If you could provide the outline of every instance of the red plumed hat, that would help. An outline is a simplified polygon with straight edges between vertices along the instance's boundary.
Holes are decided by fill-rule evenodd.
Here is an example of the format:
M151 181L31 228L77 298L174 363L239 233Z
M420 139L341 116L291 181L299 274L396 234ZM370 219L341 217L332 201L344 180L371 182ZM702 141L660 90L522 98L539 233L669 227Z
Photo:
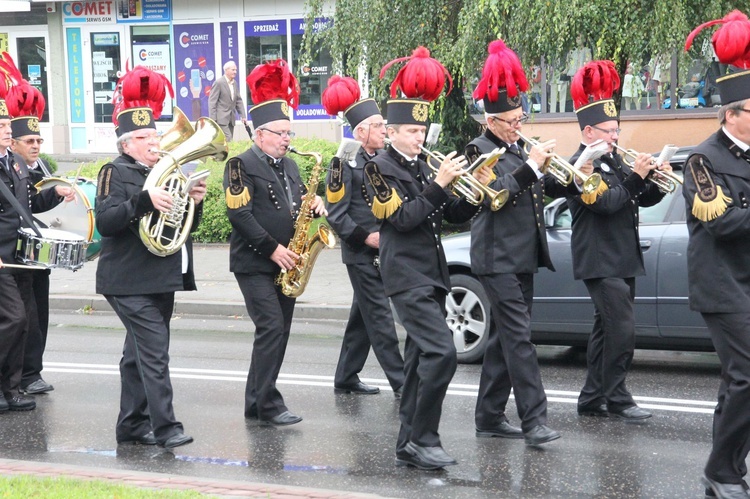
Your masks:
M288 63L282 58L256 66L245 79L250 91L250 97L254 105L250 110L251 119L255 128L271 121L282 119L289 120L289 107L296 109L299 104L300 85L289 69Z
M620 86L620 78L613 62L608 60L595 60L588 63L578 70L571 80L571 95L581 129L611 120L619 120L617 110L612 97L614 93Z
M495 40L489 44L488 49L489 54L485 62L482 72L482 76L473 94L474 99L483 99L485 112L494 114L516 109L521 107L520 92L526 92L529 87L528 81L520 61L516 53L507 47L502 40Z
M11 123L12 135L15 138L27 135L40 135L39 121L43 117L46 101L40 90L33 86L23 78L9 53L5 52L0 57L0 95L5 101L5 112L12 119Z
M448 77L449 85L448 94L452 88L452 77L444 66L438 61L430 56L429 49L419 45L413 52L411 56L399 58L389 62L381 69L380 78L382 79L389 68L397 62L407 61L397 74L390 88L390 94L392 98L396 98L399 90L408 98L417 99L423 99L431 102L439 97L445 85L445 78Z
M19 84L23 81L23 77L12 58L7 52L3 52L0 56L0 119L7 119L11 117L5 101L10 91L14 86Z
M704 28L720 24L723 25L712 35L712 44L717 57L721 63L741 68L746 71L735 72L717 79L722 105L750 98L750 46L750 21L746 15L738 10L734 10L723 18L703 23L692 31L686 39L685 50L689 50L697 34Z
M324 91L321 98L323 106L328 114L333 116L343 113L344 117L352 128L371 116L380 114L380 110L374 99L368 98L360 100L361 93L358 82L354 78L335 75L328 80L327 88Z
M170 97L174 98L174 91L170 81L166 77L143 66L137 66L130 70L126 69L125 74L118 80L113 97L113 123L115 124L118 137L125 133L144 128L156 128L154 120L160 118L168 90Z

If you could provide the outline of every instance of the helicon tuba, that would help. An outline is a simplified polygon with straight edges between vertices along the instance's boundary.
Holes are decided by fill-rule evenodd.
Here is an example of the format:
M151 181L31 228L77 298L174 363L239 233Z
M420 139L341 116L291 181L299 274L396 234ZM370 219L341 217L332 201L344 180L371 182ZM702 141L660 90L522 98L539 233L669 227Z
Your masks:
M299 213L294 225L295 232L287 248L300 256L296 266L289 270L282 269L276 280L276 284L280 286L283 294L293 298L299 297L304 291L312 273L312 269L318 255L323 248L333 248L336 243L336 237L331 228L321 222L316 232L311 235L309 233L313 217L310 207L314 199L322 169L322 154L315 152L301 152L289 146L289 151L302 156L309 156L314 158L316 162L310 173L307 185L307 193L300 206Z
M172 198L172 208L167 214L154 210L141 218L139 224L139 234L142 241L151 253L164 257L178 252L189 236L195 212L195 204L185 191L187 179L181 169L182 164L202 158L213 157L219 161L223 160L229 155L224 133L213 120L203 117L198 119L194 128L181 110L175 106L173 124L161 138L159 154L163 157L154 165L145 182L142 190L164 186Z

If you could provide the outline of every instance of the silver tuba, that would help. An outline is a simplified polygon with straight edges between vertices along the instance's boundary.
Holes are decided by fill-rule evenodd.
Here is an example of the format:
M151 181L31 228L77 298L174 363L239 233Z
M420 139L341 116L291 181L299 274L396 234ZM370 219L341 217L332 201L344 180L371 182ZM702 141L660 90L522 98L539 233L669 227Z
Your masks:
M189 236L195 212L195 204L186 191L187 179L181 169L182 164L202 158L212 157L219 161L226 159L228 152L225 136L221 129L213 120L203 117L198 119L194 128L181 110L175 106L172 127L161 137L159 154L163 157L154 165L145 182L142 190L165 186L172 199L172 208L167 214L155 210L141 217L139 224L139 234L142 241L151 253L164 257L178 252Z

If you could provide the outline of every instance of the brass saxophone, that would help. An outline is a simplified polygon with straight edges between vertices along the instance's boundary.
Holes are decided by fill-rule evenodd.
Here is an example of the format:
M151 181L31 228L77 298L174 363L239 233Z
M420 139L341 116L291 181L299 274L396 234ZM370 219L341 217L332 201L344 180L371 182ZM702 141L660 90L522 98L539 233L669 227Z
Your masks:
M295 232L287 248L299 255L299 259L295 267L289 270L282 269L275 282L280 286L283 294L296 299L303 293L311 275L313 266L319 253L324 247L333 248L336 243L336 236L330 227L321 223L314 234L309 234L310 228L313 218L311 206L314 199L322 169L322 154L315 152L301 152L289 146L289 151L302 156L309 156L314 158L316 163L311 171L307 186L307 194L300 207L299 213L294 225Z

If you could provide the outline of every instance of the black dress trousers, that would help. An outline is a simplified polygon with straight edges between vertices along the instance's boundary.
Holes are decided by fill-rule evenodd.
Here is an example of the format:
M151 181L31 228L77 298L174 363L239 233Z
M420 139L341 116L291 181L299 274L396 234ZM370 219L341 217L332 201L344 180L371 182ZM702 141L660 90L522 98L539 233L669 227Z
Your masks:
M516 404L523 432L547 423L547 401L541 379L536 350L530 338L530 320L533 295L533 274L494 274L478 276L492 304L493 324L485 353L475 414L476 426L481 429L492 429L505 420L505 406L512 385ZM504 374L507 370L509 377Z
M4 396L8 398L17 394L22 376L25 336L28 332L28 319L31 314L32 290L32 271L23 271L12 274L8 273L0 274L0 387Z
M235 272L235 277L243 295L248 312L255 326L255 334L245 393L245 417L266 421L288 410L280 392L275 386L285 354L288 342L296 299L288 297L281 292L281 288L275 284L276 274L248 274Z
M43 355L46 347L49 319L49 304L50 270L43 271L39 270L33 272L33 285L32 283L34 309L30 315L29 330L25 343L23 374L20 386L25 387L41 378L41 372L43 368Z
M145 295L104 295L126 328L126 335L120 367L121 381L121 401L116 430L117 441L126 441L141 437L153 430L157 442L162 445L172 436L183 431L183 426L175 417L173 409L173 391L169 374L169 351L170 334L169 323L174 307L174 292Z
M345 332L334 381L336 386L351 386L360 381L358 375L364 366L371 346L391 386L395 390L401 387L404 382L403 360L399 348L399 343L393 322L393 317L378 269L371 263L346 264L354 294L349 318Z
M401 425L397 445L397 452L402 451L409 441L417 445L429 447L441 445L438 429L444 400L449 384L457 368L457 355L452 333L445 321L445 310L446 290L431 286L421 286L392 295L391 298L404 327L407 331L404 359L405 380L400 408L400 417Z

